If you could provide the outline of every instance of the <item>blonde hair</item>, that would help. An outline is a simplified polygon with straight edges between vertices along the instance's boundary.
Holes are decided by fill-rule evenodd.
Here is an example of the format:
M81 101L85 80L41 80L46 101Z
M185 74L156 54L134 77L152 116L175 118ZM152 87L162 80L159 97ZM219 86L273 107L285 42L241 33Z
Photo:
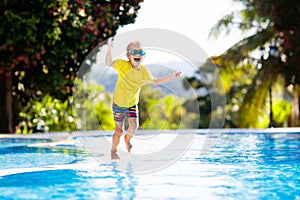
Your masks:
M141 45L142 47L141 42L137 41L132 41L134 42L130 42L127 47L126 50L128 51L133 47L139 47L140 49Z

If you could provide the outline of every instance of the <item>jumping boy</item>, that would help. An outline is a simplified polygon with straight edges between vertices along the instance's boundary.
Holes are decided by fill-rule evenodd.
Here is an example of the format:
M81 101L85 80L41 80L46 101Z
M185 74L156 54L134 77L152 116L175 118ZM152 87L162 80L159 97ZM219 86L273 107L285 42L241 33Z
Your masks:
M141 64L146 53L142 48L141 43L138 41L130 42L127 47L127 54L128 61L122 59L118 59L113 61L111 57L111 52L113 45L112 38L108 38L108 48L106 56L106 65L114 68L118 73L118 79L115 88L113 96L113 103L112 107L116 128L112 140L111 159L120 159L117 153L117 149L121 136L123 132L124 122L124 118L127 117L128 123L128 128L127 132L124 137L126 148L129 153L132 147L130 140L139 126L138 113L138 107L139 95L141 87L146 84L150 83L156 85L166 83L180 76L181 72L179 71L166 77L158 78L153 77L149 70L145 66Z

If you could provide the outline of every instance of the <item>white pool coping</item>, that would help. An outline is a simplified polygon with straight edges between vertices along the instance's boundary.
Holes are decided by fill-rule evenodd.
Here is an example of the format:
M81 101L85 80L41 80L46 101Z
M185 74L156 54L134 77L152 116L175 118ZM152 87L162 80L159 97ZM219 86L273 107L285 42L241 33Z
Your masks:
M215 128L207 129L191 129L169 130L138 130L135 134L152 134L155 132L161 134L167 134L178 133L182 134L187 133L208 134L217 132L220 133L227 133L225 134L234 133L258 133L256 132L263 133L300 133L300 127L290 127L286 128L241 128L219 129L213 129ZM85 131L63 132L53 132L43 133L21 134L0 134L0 138L20 138L43 139L50 139L54 142L57 141L66 140L70 139L74 137L91 136L108 135L112 135L114 131L112 130L108 131L96 130L90 131Z

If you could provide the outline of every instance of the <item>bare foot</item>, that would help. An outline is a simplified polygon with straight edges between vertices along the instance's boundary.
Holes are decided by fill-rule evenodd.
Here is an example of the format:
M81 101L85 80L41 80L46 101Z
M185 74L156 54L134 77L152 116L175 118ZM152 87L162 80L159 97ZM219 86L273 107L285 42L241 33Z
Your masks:
M132 147L131 143L130 142L130 136L126 135L125 134L124 138L127 151L130 153L130 151Z
M116 152L117 151L111 151L111 160L119 160L120 158Z

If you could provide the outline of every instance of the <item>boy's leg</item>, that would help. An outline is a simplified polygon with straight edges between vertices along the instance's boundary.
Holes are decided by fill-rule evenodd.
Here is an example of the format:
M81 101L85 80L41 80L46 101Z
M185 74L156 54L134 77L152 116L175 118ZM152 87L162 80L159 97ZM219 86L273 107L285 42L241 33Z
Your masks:
M137 129L139 125L138 111L138 107L136 104L128 109L127 118L128 116L128 128L127 133L124 137L125 142L127 151L130 153L132 146L130 142L130 140L134 134Z
M115 132L114 132L112 140L111 158L112 159L120 159L118 155L117 154L117 148L120 141L120 138L123 132L123 122L115 122L116 126Z
M127 109L125 107L125 109L115 104L113 104L112 107L114 118L116 128L114 134L112 138L112 144L111 155L111 159L120 159L118 155L117 154L117 149L120 139L121 136L124 130L123 125L125 114Z
M138 127L139 123L138 121L138 117L134 118L128 118L128 129L126 135L124 137L125 142L127 151L130 153L130 151L132 147L131 142L130 144L130 140L136 131Z

